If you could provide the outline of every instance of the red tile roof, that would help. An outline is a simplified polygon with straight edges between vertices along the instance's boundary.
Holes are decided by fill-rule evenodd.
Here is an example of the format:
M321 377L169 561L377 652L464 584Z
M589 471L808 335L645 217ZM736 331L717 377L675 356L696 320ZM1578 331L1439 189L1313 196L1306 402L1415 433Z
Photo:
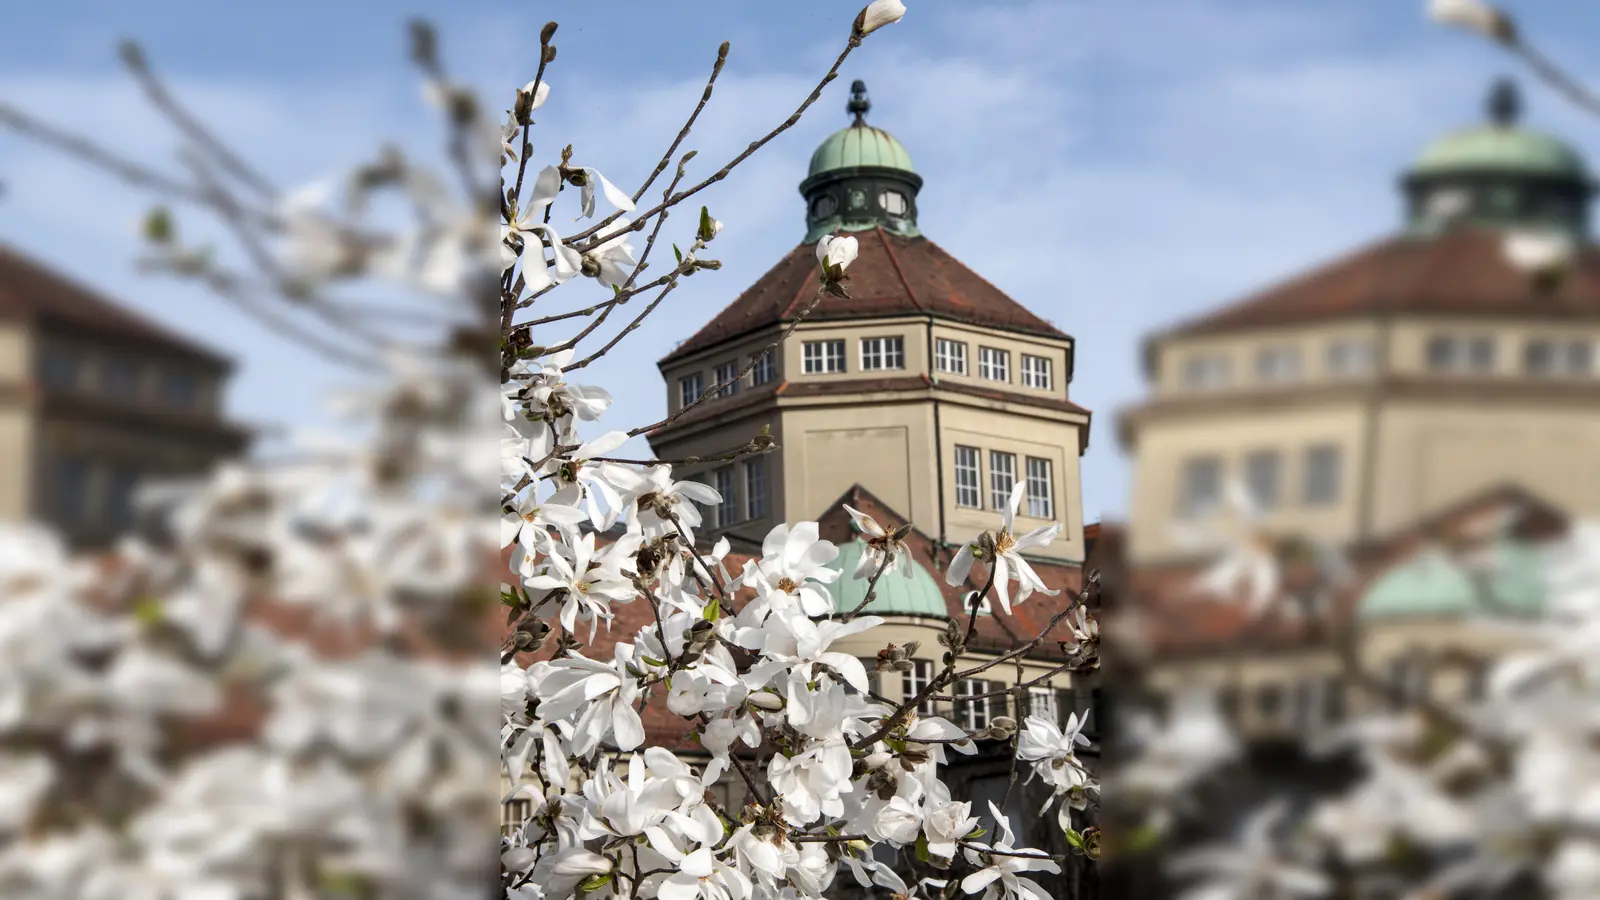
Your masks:
M1064 340L1068 335L1031 312L927 238L895 236L879 228L857 234L860 255L848 270L850 299L826 294L806 320L819 321L900 315L926 315ZM758 329L790 320L812 300L818 284L815 244L800 244L702 328L661 360L663 364Z
M1402 235L1382 240L1171 329L1167 334L1192 335L1233 330L1301 324L1340 317L1386 313L1421 315L1439 314L1584 319L1600 318L1600 247L1584 246L1566 275L1547 290L1506 261L1499 234L1484 229L1466 228L1437 237L1423 238Z
M192 357L225 371L233 366L229 359L113 301L28 257L9 245L0 244L0 318L17 318L66 329L81 335L97 335L110 340L131 341Z

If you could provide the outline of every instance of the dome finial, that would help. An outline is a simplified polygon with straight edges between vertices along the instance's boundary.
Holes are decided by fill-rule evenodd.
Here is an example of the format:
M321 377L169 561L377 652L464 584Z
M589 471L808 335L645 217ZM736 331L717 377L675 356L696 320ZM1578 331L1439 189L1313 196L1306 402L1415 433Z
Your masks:
M1500 77L1492 84L1487 101L1487 111L1491 123L1500 128L1510 128L1516 125L1521 113L1521 102L1519 93L1514 82L1509 77Z
M854 115L854 126L865 126L865 115L870 109L870 102L864 81L858 79L853 82L851 89L851 96L847 106L847 112Z

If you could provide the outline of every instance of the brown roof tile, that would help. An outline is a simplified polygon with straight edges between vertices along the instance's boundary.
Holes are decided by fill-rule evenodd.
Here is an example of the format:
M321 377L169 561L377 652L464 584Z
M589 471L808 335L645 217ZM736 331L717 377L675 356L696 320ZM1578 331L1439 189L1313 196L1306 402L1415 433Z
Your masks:
M229 359L126 308L5 244L0 244L0 317L20 318L70 330L77 334L92 334L115 340L132 340L196 358L225 371L233 366Z
M889 234L880 228L858 234L859 256L849 269L849 299L826 294L807 321L819 321L897 315L925 315L1061 339L1069 336L1031 312L925 237L908 238ZM800 244L701 329L662 359L663 364L746 333L789 320L812 299L817 286L815 244Z
M1398 236L1382 240L1171 329L1168 334L1194 335L1231 330L1291 325L1339 317L1383 313L1423 315L1437 314L1566 318L1600 318L1600 247L1584 246L1567 275L1549 290L1541 290L1531 278L1506 262L1499 234L1481 229L1464 229L1434 238Z

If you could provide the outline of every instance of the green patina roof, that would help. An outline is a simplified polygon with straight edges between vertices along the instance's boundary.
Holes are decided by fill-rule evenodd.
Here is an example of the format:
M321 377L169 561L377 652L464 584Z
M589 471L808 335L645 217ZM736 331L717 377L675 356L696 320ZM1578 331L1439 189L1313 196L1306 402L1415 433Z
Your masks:
M894 614L945 617L947 613L943 594L932 576L914 560L909 567L909 574L901 574L896 567L885 571L876 585L874 600L862 611L867 614L888 615ZM869 579L852 577L863 554L867 552L867 544L858 538L841 545L839 555L830 567L840 571L842 576L828 587L838 612L848 612L856 608L864 599Z
M1439 139L1424 150L1409 171L1414 177L1471 172L1486 172L1575 179L1588 179L1588 168L1581 154L1569 144L1553 136L1517 128L1488 125L1456 132Z
M813 154L808 175L813 176L823 172L866 166L892 168L910 172L914 171L909 154L899 141L883 130L863 124L857 124L837 131L823 142Z
M1461 569L1437 559L1417 559L1391 570L1370 586L1361 599L1360 614L1365 618L1392 616L1466 615L1491 613L1532 614L1542 607L1546 591L1542 556L1537 548L1505 540L1493 548L1495 566L1488 585L1492 604L1484 604L1470 575Z

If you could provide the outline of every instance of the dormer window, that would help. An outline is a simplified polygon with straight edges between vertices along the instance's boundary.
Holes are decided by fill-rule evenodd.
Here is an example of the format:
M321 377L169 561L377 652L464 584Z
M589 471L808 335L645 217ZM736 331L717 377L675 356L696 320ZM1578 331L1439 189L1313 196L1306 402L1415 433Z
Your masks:
M816 197L812 204L811 213L813 218L822 219L834 215L838 207L837 199L830 195Z
M703 374L697 372L679 379L680 393L680 408L689 406L696 402L704 392Z
M888 190L880 194L880 204L886 213L897 216L904 215L908 208L905 196L898 191Z

